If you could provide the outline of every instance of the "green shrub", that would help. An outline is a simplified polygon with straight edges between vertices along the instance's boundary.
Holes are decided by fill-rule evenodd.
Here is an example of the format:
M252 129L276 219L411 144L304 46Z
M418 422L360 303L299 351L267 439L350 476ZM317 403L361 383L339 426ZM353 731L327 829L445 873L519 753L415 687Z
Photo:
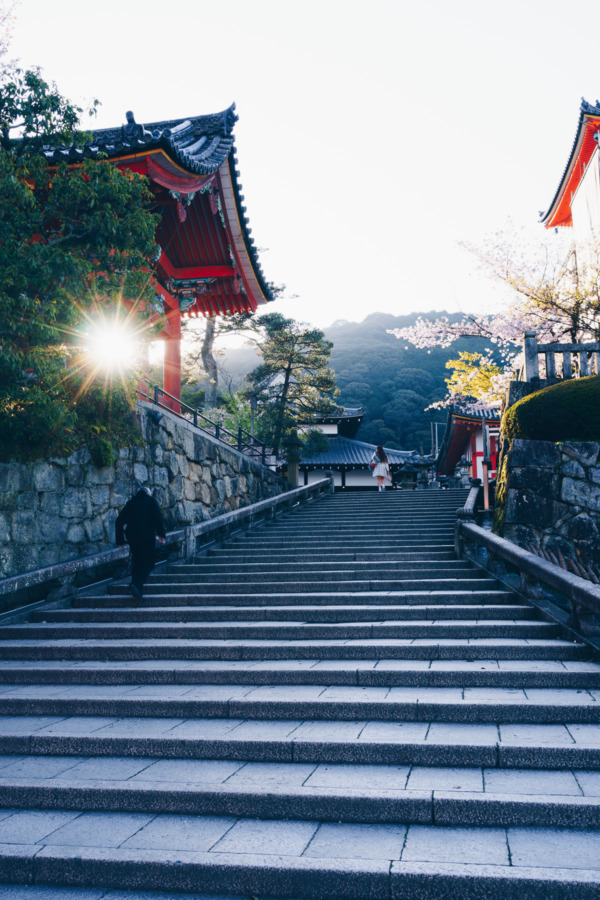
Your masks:
M567 380L534 393L517 402L506 412L503 423L503 434L510 440L517 438L535 440L545 440L554 442L575 441L600 441L600 376L591 376L583 378Z
M110 441L105 438L99 437L89 444L89 448L92 461L95 467L102 468L113 465L115 458L115 454Z

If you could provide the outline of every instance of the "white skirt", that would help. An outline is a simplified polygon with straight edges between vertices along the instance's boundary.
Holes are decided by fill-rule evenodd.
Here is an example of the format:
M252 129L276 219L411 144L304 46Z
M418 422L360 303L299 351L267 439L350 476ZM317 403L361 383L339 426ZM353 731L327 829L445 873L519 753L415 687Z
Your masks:
M389 468L388 463L378 462L372 472L372 477L385 477L389 475Z

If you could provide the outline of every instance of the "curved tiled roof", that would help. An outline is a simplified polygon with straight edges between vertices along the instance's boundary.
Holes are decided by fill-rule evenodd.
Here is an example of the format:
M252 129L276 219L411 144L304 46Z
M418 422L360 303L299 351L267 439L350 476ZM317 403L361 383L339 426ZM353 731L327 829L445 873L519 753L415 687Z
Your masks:
M244 198L239 181L233 129L238 119L234 104L219 113L182 119L171 119L142 125L137 123L132 112L126 112L126 124L115 128L92 131L90 141L81 148L44 146L43 152L50 163L64 162L75 164L85 159L103 157L116 161L120 158L161 150L174 162L196 176L213 176L226 162L243 241L258 285L266 301L274 301L275 295L264 275L243 202Z
M91 131L92 138L83 148L67 147L44 147L45 156L51 161L75 162L79 159L93 158L101 154L111 159L128 153L161 149L195 175L207 175L214 174L230 154L234 143L232 132L238 117L233 103L228 109L216 114L183 119L168 120L142 125L136 123L132 112L127 113L127 124L116 128Z
M328 450L310 456L302 456L300 467L307 466L323 467L344 465L368 467L376 448L375 445L340 436L333 436L328 438L329 444ZM415 456L420 459L415 451L402 451L384 448L391 465L403 464Z

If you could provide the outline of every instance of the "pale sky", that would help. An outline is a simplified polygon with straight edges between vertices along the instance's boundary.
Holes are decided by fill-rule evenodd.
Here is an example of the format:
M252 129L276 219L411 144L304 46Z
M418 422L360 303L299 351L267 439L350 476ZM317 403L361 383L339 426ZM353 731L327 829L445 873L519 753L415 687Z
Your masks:
M20 0L11 52L24 65L39 65L67 97L81 103L96 97L103 103L95 127L119 126L130 108L140 123L211 113L236 103L239 120L235 130L242 187L254 237L259 247L268 248L261 259L267 280L285 284L290 298L270 308L323 327L338 319L361 321L370 311L404 314L420 309L483 310L494 300L494 288L476 272L473 260L456 246L462 240L476 242L504 227L508 218L536 232L539 211L549 206L567 161L575 134L581 95L593 102L600 93L597 39L600 22L599 0L405 0L165 0L50 0Z

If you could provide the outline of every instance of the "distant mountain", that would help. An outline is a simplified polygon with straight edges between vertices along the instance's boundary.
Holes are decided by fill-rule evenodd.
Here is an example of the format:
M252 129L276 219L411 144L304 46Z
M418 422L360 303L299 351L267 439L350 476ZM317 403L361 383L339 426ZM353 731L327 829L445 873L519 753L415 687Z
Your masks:
M489 345L482 339L462 338L448 348L418 349L387 333L388 329L401 328L412 325L421 317L430 318L446 315L450 321L461 321L463 315L434 312L428 314L417 313L401 316L373 312L362 322L337 321L323 331L334 346L331 360L340 392L339 403L349 407L363 406L365 410L365 417L357 435L358 439L396 449L409 450L423 448L426 453L431 449L431 421L446 422L445 411L425 412L426 407L446 394L445 379L451 376L445 366L446 361L457 357L459 350L481 351ZM223 367L231 379L233 389L237 388L245 375L258 363L258 357L251 348L224 351Z

